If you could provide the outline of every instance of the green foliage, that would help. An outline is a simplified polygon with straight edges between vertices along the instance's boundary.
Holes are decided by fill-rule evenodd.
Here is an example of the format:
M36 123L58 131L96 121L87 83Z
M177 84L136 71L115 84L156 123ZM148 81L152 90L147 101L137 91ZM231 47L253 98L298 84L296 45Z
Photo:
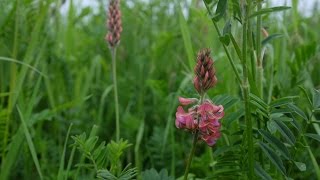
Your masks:
M142 173L142 180L147 180L151 179L156 180L172 180L175 178L173 178L168 175L168 171L165 169L163 169L159 172L158 173L155 169L151 168L153 169L146 170L143 172Z
M74 141L74 146L81 152L85 155L85 157L91 161L91 164L95 170L98 178L103 179L121 179L123 180L128 179L132 179L136 174L136 168L130 168L130 163L124 169L120 170L120 159L125 149L131 146L128 142L121 139L118 143L112 141L106 145L105 140L98 145L97 144L98 140L97 136L87 138L85 133L82 134L76 136L72 136L72 138L75 142ZM90 167L90 165L83 164L80 166ZM109 170L105 167L110 166ZM116 173L121 170L119 175Z

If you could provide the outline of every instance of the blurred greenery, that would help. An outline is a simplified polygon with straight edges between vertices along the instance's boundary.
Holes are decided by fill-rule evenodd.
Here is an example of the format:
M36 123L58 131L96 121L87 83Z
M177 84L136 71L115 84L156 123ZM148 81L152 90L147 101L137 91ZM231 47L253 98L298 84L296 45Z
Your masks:
M0 0L0 152L1 164L0 179L40 179L39 171L43 175L43 179L57 179L59 172L63 171L64 179L92 179L97 176L88 168L78 168L77 164L89 163L87 159L81 160L81 154L70 147L74 143L70 138L64 146L69 127L72 123L71 136L85 133L99 136L99 141L111 142L115 137L115 126L114 103L112 89L111 58L108 46L104 39L106 32L106 9L108 1L96 1L98 7L81 7L72 1L48 0ZM117 50L117 69L120 110L121 137L133 145L121 157L122 166L131 163L137 168L139 178L148 177L154 174L159 178L169 179L182 176L191 145L192 135L181 130L176 130L174 122L178 96L189 97L197 96L192 84L192 64L198 50L206 47L211 48L219 83L209 94L215 103L225 105L225 117L222 121L222 137L212 149L202 142L199 146L190 172L198 177L237 179L245 174L247 153L242 141L246 138L242 135L244 124L241 92L217 33L202 2L198 0L187 1L155 0L149 2L137 1L121 1L123 31L121 35L121 42ZM316 8L309 18L300 13L295 5L299 0L293 0L293 7L289 10L263 16L263 26L270 35L281 34L282 36L272 39L265 44L264 73L263 85L267 104L285 96L300 96L292 101L298 109L292 117L296 123L287 123L297 140L294 147L290 146L284 138L280 138L281 132L275 135L290 148L294 161L284 160L287 176L296 179L316 179L318 170L313 167L320 162L319 138L320 134L319 92L313 89L320 89L320 36L319 31L320 13ZM235 19L223 18L217 23L221 30L230 19L232 25L231 29L236 41L240 42L241 26ZM264 155L262 167L275 179L283 179L272 163ZM236 68L241 71L241 66L235 51L230 43L227 47L235 61ZM232 17L235 11L232 0L228 4L226 17ZM259 107L252 114L257 120L259 117ZM68 5L69 9L64 14L60 10ZM310 138L304 133L311 133L314 138ZM259 136L256 128L253 136ZM96 132L90 131L96 125ZM253 79L251 83L253 89L255 84ZM257 142L255 148L260 148Z

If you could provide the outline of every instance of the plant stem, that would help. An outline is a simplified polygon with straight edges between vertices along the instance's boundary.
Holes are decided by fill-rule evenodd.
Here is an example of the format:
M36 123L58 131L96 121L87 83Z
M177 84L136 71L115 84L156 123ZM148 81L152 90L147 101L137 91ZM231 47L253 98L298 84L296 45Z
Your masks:
M251 2L252 1L248 0L248 5L244 4L243 11L243 24L242 22L243 27L242 42L243 40L242 53L242 58L243 76L242 87L245 106L245 112L246 132L247 137L248 153L248 166L249 170L248 175L248 179L253 179L254 177L254 155L253 142L252 129L252 125L250 109L250 95L249 97L250 92L248 78L247 57L247 35L248 27L249 15L249 11L251 6Z
M240 85L241 83L241 79L238 71L237 70L233 60L228 49L225 44L221 43L222 44L228 58L229 62L230 63L234 73L235 73L236 77L237 80ZM221 37L222 36L218 26L217 25L215 21L211 18L212 21L217 32L219 37ZM205 1L203 1L208 12L211 17L213 17L213 15L209 7Z
M199 130L196 130L196 131L193 138L192 148L188 158L188 160L184 175L184 180L187 180L190 167L192 162L192 158L193 158L195 152L196 146L198 140ZM200 103L198 104L202 104L204 99L204 94L201 94L200 99ZM199 117L198 119L198 125L199 123Z
M263 99L263 64L262 66L263 58L261 48L261 26L262 20L261 15L258 15L257 17L257 21L256 38L256 43L257 61L257 66L258 76L257 80L258 84L258 88L259 94L261 99ZM262 7L261 2L262 1L258 1L257 7L257 11L260 11Z
M198 139L199 132L198 129L194 135L192 147L191 151L189 155L187 164L184 175L184 180L187 180L189 171L191 164L194 153L196 148L195 149Z
M117 84L116 67L116 47L112 47L114 48L111 48L112 62L112 70L113 76L114 92L115 106L116 122L116 141L118 142L120 139L120 129L119 114L119 110L118 93Z

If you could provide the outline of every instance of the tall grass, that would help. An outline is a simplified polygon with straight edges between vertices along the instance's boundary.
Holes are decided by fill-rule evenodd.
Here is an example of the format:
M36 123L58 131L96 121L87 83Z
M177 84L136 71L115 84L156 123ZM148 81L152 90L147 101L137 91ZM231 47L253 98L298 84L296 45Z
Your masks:
M79 137L84 132L90 135L84 140L96 139L98 144L106 141L105 149L119 148L123 154L115 161L121 161L122 165L132 163L138 170L138 178L145 179L163 176L175 178L182 177L192 142L192 135L174 128L174 115L177 105L177 96L191 97L196 94L191 84L192 72L197 50L206 47L211 48L219 82L215 90L207 93L215 103L224 105L226 114L222 121L222 136L214 147L209 149L205 143L199 143L189 172L198 178L227 179L256 179L320 179L319 161L320 155L319 143L320 139L319 116L320 61L318 24L320 20L319 12L315 10L309 18L298 12L298 0L294 0L292 9L251 15L266 10L268 4L260 1L250 1L245 5L232 0L226 4L227 9L217 11L218 1L212 0L186 2L163 0L121 2L123 29L121 44L117 49L119 109L121 138L128 140L128 144L123 141L123 149L112 142L115 138L115 107L111 92L112 84L112 75L111 55L104 40L107 1L98 1L99 9L81 8L70 1L49 0L45 1L21 0L2 0L0 4L0 148L1 165L0 179L93 179L97 175L86 155L76 151L79 144L69 147L75 142L67 136ZM98 171L99 177L111 176L116 167L107 155L102 163L108 171ZM136 170L124 167L115 174L134 175ZM69 9L65 15L59 10L68 4ZM270 34L267 38L260 31L262 27ZM213 19L218 14L221 18Z

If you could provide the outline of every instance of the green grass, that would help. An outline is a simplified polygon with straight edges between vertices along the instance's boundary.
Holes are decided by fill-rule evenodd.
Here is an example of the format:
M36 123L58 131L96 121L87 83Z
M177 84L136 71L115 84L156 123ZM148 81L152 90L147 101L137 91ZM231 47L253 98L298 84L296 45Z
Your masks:
M216 104L222 104L225 108L225 116L222 120L222 136L214 147L210 148L204 143L198 143L189 172L198 178L225 179L259 178L286 179L320 179L320 151L319 147L320 95L320 36L319 32L320 12L315 10L309 18L297 11L299 0L294 0L292 9L280 8L258 11L267 7L258 7L256 2L252 1L249 14L242 14L248 21L246 27L234 17L241 18L242 5L232 0L228 1L226 10L221 6L216 10L218 0L205 0L207 7L200 1L193 0L190 4L183 1L153 0L148 3L134 0L133 7L121 0L123 30L120 44L117 48L117 82L121 138L133 145L129 147L110 141L116 139L116 121L113 90L111 55L104 37L106 33L106 12L108 1L99 1L98 9L82 8L70 2L67 14L61 14L59 10L63 4L60 0L37 1L29 0L2 0L0 6L0 179L92 179L98 175L89 160L83 150L70 138L84 133L90 134L84 143L98 136L97 144L91 152L101 155L97 162L105 170L99 170L99 177L130 177L136 173L139 179L154 177L181 178L183 174L192 144L192 134L174 127L175 113L178 103L178 96L197 97L192 82L197 50L207 47L211 49L218 80L218 85L207 93ZM269 39L259 32L261 26L269 32ZM115 160L109 154L119 150ZM104 140L105 148L95 151ZM288 151L278 151L284 145Z

